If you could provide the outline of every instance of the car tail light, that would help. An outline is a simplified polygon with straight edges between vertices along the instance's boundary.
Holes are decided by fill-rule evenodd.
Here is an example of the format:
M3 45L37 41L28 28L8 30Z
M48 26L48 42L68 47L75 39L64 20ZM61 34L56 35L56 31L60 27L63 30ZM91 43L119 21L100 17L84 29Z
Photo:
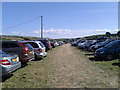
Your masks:
M28 52L28 47L24 46L26 45L22 43L19 43L24 47L22 52Z
M42 49L40 48L37 50L40 52L42 52Z
M0 60L0 64L5 65L10 65L10 62L7 60Z
M48 47L51 47L50 43L48 43Z

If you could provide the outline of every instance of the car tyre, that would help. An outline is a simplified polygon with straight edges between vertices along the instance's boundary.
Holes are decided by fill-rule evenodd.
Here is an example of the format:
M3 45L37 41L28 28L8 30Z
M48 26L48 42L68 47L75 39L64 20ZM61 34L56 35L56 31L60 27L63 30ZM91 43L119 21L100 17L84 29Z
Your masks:
M38 59L36 53L34 57L35 57L35 61L36 60Z

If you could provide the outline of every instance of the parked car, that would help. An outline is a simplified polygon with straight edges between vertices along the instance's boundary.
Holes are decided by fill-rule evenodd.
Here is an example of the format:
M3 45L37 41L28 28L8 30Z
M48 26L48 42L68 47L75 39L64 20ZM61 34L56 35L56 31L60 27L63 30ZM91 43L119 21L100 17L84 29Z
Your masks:
M78 48L80 49L84 49L85 47L85 45L90 41L85 40L87 41L83 41L78 44Z
M94 54L94 55L96 59L100 58L104 59L102 58L109 60L111 60L115 58L118 58L120 53L120 40L116 40L111 42L105 46L101 48L96 50Z
M56 46L54 42L51 42L52 49L53 48L57 47Z
M60 45L59 44L57 41L54 43L55 47Z
M1 41L0 44L2 44L2 50L6 52L11 53L18 54L19 57L22 64L26 64L28 61L33 60L34 60L34 51L31 45L23 41Z
M79 40L81 41L78 40L75 44L75 46L79 47L80 46L86 42L86 40Z
M86 49L86 51L89 46L94 44L96 42L94 41L86 41L83 45L79 46L83 49Z
M35 58L35 59L39 58L43 58L43 57L47 56L47 52L44 51L46 50L44 44L40 41L27 41L27 43L28 43L34 48Z
M74 46L78 46L79 43L82 43L86 40L78 40L70 43L72 44L70 45Z
M88 47L88 51L90 51L94 52L95 51L95 47L102 44L103 43L99 41L95 41L97 42L92 45Z
M47 39L40 39L36 41L41 41L45 46L46 47L46 51L50 50L51 49L52 49L50 41Z
M99 37L95 39L99 42L107 41L106 40L108 39L105 37Z
M113 40L106 40L108 41L101 42L95 45L94 47L94 51L100 48L105 46Z
M1 50L0 51L0 77L2 77L3 75L3 77L8 75L14 71L20 68L21 66L21 61L20 63L19 59L18 55L13 54L15 55L8 54Z
M90 41L92 42L86 47L88 51L91 51L91 46L96 44L98 42L96 40L92 40L94 41Z

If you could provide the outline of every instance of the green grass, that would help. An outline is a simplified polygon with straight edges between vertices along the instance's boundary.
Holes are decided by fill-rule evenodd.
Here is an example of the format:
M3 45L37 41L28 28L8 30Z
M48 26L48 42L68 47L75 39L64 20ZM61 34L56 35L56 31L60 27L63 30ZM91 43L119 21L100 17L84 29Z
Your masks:
M51 75L49 74L54 73L54 69L51 69L53 64L52 63L52 58L54 57L53 53L57 51L56 50L60 47L57 47L55 48L50 51L48 51L48 56L43 59L39 61L40 60L36 61L32 61L28 62L28 65L23 68L21 68L13 73L13 76L9 78L5 81L2 84L2 88L47 88L52 87L52 85L50 81L51 77Z
M108 61L94 61L94 63L100 67L102 69L103 69L108 72L112 75L112 74L117 75L118 75L118 72L119 68L117 64L119 63L119 60L117 58L116 60Z
M75 48L81 51L79 52L83 54L89 59L90 62L91 61L93 63L95 63L93 64L108 72L112 74L118 75L118 72L119 68L118 64L120 64L119 60L117 59L109 61L102 60L100 61L101 60L97 61L95 60L94 56L94 52L89 52L85 50L81 49L78 49L76 46ZM91 57L93 59L90 60L90 59Z

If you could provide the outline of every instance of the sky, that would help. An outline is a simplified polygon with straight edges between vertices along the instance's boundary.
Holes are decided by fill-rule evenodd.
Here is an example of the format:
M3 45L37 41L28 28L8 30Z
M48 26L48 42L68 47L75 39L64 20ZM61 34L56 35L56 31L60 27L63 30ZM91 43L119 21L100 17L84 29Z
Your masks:
M44 37L49 38L72 38L88 36L93 35L104 34L107 32L113 33L117 33L118 29L118 3L116 2L3 2L2 5L2 34L5 35L13 35L30 36L34 36L39 37L40 35L40 18L37 17L42 16L43 16L43 25L44 31L43 33Z

